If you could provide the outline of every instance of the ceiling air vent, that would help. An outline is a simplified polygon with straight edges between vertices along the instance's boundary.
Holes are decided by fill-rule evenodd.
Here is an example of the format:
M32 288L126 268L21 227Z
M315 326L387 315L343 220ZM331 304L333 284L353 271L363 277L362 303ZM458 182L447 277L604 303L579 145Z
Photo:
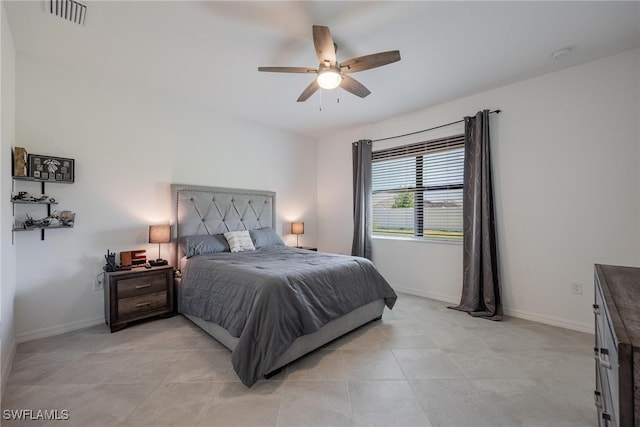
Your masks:
M87 9L86 5L83 4L74 0L47 0L47 4L46 6L51 14L55 15L61 18L80 25L84 25L86 16Z

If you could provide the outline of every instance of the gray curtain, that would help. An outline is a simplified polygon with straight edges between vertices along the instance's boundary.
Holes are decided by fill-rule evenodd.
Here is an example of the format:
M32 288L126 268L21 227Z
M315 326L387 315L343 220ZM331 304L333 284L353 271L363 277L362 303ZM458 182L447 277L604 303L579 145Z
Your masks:
M361 140L352 144L353 178L353 204L354 226L352 249L351 254L355 256L363 257L371 259L372 253L371 249L372 243L372 222L371 205L372 173L372 144L370 140Z
M465 148L463 220L463 287L460 305L451 308L467 312L473 316L489 318L493 320L501 320L503 313L501 301L498 268L498 256L494 208L490 152L489 109L477 113L475 117L465 117Z

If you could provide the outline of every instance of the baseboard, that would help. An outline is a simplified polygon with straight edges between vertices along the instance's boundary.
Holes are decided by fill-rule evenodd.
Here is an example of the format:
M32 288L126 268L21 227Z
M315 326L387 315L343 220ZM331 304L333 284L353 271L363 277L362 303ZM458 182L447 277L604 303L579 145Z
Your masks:
M76 330L98 325L105 322L104 317L97 317L95 318L87 319L63 324L17 334L16 339L17 343L20 343L37 339L58 335Z
M1 400L1 396L3 396L7 383L8 376L11 370L16 351L17 344L16 339L12 337L12 340L9 347L9 353L6 361L1 362L2 368L0 375L0 382L1 380L0 389L0 402Z
M430 292L422 290L416 290L416 289L393 285L393 289L399 292L422 297L432 299L439 301L446 302L454 304L458 304L461 298L442 294Z
M594 324L590 323L586 324L556 317L538 314L516 309L508 309L504 308L504 313L509 316L520 318L563 328L595 335L594 327Z
M543 315L522 310L503 308L505 315L559 327L566 329L587 333L594 334L594 325L590 323L586 324L572 321L551 316ZM461 298L436 293L393 285L394 289L400 292L408 294L427 298L454 304L458 304Z

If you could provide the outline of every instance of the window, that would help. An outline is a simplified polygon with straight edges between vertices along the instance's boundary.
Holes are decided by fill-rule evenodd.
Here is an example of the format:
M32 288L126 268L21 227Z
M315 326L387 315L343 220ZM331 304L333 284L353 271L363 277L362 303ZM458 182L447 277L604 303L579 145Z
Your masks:
M372 159L372 187L373 235L410 236L429 238L462 239L463 221L463 210L464 135L456 136L374 151Z

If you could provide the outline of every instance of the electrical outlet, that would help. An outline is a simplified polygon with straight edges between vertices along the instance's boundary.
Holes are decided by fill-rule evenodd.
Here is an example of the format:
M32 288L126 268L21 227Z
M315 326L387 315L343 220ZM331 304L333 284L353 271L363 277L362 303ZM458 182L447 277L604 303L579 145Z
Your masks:
M583 294L583 284L580 282L572 282L571 285L571 292L572 294L581 295Z
M94 290L96 291L103 290L103 274L98 274L94 282Z

